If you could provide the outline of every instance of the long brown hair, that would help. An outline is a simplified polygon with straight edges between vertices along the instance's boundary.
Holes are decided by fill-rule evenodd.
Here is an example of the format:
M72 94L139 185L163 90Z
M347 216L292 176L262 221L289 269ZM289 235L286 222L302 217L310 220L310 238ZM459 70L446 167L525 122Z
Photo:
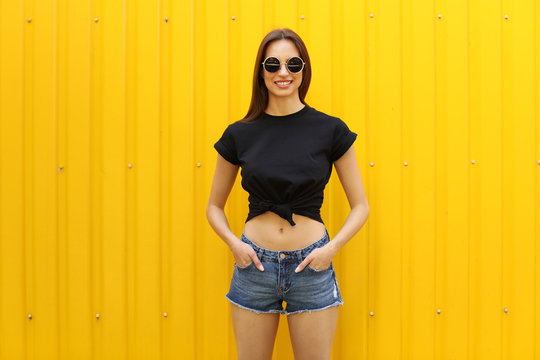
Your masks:
M263 39L259 47L255 63L252 90L252 96L250 106L246 115L241 121L248 122L260 116L264 111L268 104L268 90L265 84L264 79L261 74L263 57L270 42L283 39L291 40L295 45L299 52L300 56L305 63L303 71L302 82L298 90L299 98L302 103L306 105L305 99L311 80L311 64L307 49L304 43L297 33L290 29L286 28L276 29L268 33Z

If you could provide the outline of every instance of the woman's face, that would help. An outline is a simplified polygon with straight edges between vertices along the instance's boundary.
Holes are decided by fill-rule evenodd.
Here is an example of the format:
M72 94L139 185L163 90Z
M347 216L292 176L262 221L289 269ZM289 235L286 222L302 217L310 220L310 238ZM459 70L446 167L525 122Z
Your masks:
M271 73L265 70L263 65L262 68L262 73L268 92L269 98L273 97L278 98L294 97L299 98L298 89L302 81L303 74L303 70L297 74L291 73L287 70L286 63L288 59L294 56L301 57L295 45L291 40L282 39L273 41L267 46L266 53L263 60L270 56L273 56L279 59L282 64L280 70L274 73Z

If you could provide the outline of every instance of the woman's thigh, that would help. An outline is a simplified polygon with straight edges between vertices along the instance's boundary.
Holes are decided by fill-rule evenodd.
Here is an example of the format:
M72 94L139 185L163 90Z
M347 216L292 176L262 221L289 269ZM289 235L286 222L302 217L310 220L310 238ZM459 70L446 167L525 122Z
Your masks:
M288 315L287 317L291 340L295 357L295 360L302 360L306 359L315 360L326 360L330 359L333 341L338 319L338 306L333 306L323 310L308 312L304 312Z
M237 349L238 357L239 360L249 359L258 360L270 360L272 357L272 353L279 322L280 313L256 313L252 311L244 309L231 303L231 314Z

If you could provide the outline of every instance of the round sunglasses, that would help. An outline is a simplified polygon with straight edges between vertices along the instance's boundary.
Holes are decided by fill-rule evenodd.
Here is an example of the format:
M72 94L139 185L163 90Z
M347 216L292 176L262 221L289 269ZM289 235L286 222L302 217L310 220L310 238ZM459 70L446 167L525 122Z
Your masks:
M291 73L295 74L299 73L303 70L305 62L299 57L293 56L287 60L286 65L287 70ZM279 71L281 67L281 63L279 59L273 56L268 56L262 63L266 71L273 73Z

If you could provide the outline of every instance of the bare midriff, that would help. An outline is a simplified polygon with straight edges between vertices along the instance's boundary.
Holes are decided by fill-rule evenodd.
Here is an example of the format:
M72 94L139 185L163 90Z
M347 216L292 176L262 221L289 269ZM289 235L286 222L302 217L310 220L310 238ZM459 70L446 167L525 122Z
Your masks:
M256 216L245 223L244 233L247 238L260 247L271 250L278 251L289 251L303 248L323 238L325 234L325 227L323 223L302 215L298 215L293 213L292 218L296 225L292 226L288 221L271 211L268 211L264 213Z

